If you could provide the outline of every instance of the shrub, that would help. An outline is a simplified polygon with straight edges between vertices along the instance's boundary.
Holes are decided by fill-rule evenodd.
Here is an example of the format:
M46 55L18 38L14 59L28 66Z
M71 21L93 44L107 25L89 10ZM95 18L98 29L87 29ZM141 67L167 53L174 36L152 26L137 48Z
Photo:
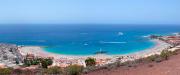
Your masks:
M53 60L48 58L49 59L44 59L47 63L48 65L52 65L53 64Z
M48 64L47 61L43 60L41 60L41 64L42 68L48 68Z
M53 60L49 58L38 58L30 60L24 59L24 65L27 66L35 65L42 64L40 65L44 68L48 68L46 67L53 64Z
M83 67L78 65L71 65L66 68L67 75L80 75L82 73L83 69Z
M13 69L11 68L0 68L0 75L10 75L11 74Z
M156 61L158 63L163 61L164 60L160 57L159 57L155 59L155 63Z
M25 59L24 60L24 65L26 66L30 66L31 64L31 62L29 60Z
M158 59L159 55L150 55L152 56L148 56L147 59L149 61L155 61L157 57Z
M46 68L51 65L52 65L53 62L52 59L41 59L41 63L40 61L42 67L45 68Z
M167 60L168 60L168 57L172 54L171 51L165 50L163 50L160 55L161 58Z
M95 66L96 64L96 59L92 58L88 58L85 60L86 66Z
M31 64L33 65L37 65L41 62L37 60L34 60L34 62L33 60Z
M177 55L179 50L174 50L176 51L172 51L172 55Z
M58 75L63 73L62 69L60 67L54 66L55 67L51 67L49 68L44 70L44 73L49 74L58 74Z
M31 60L24 59L24 65L27 66L36 65L40 64L40 60L37 59Z

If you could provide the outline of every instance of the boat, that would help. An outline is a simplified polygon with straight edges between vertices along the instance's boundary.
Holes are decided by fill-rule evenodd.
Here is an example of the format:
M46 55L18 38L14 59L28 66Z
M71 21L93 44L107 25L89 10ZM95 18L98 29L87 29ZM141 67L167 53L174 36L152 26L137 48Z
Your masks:
M93 54L106 54L107 52L108 51L104 51L100 48L101 49Z

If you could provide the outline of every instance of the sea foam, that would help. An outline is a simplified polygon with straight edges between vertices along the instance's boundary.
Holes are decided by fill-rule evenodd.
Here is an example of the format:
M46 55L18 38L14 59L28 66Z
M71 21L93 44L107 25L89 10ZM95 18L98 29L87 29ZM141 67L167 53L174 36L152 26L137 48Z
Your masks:
M124 35L124 33L122 32L118 32L118 36Z
M100 41L100 43L105 44L119 44L128 43L126 42L108 42Z

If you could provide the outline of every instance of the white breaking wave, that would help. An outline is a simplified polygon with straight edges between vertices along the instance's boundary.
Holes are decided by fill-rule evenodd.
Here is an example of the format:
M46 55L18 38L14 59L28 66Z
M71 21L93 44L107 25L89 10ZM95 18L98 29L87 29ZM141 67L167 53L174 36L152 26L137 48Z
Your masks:
M100 41L100 43L107 44L119 44L128 43L126 42L108 42Z
M175 33L172 34L178 36L180 35L180 33L177 32Z
M19 40L22 42L46 42L46 40ZM17 41L18 41L18 40L17 39Z
M141 36L145 38L150 37L150 35L149 35L144 35L146 36Z
M119 37L120 35L124 35L124 33L122 32L118 32Z

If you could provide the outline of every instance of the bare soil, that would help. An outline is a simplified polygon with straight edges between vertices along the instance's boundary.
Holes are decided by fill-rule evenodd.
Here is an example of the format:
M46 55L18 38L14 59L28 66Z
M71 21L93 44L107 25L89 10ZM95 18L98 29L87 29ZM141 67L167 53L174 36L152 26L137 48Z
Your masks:
M157 62L142 64L140 64L135 67L124 67L122 66L117 68L109 69L103 69L88 73L89 74L83 74L86 75L180 75L180 53L179 53L180 51L178 51L178 54L176 55L171 56L169 59L158 63Z

